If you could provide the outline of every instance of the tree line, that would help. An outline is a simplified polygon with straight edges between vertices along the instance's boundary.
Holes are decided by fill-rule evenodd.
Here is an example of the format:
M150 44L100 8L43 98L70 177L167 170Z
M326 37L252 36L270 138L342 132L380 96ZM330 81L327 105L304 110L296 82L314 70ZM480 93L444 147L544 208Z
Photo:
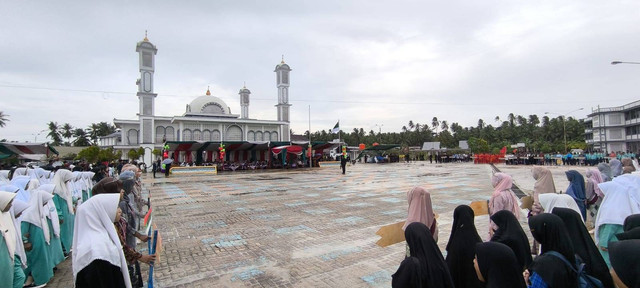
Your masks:
M468 141L469 147L474 153L498 153L502 147L524 142L528 151L536 153L549 153L564 152L564 137L566 128L567 149L577 148L586 149L585 136L585 127L583 121L570 117L565 118L561 116L551 118L546 115L540 118L536 115L523 116L510 113L504 120L497 116L490 123L480 118L475 126L464 127L455 122L450 122L433 117L430 122L415 122L411 120L401 128L401 132L388 132L382 133L372 130L366 131L362 128L355 128L351 131L341 131L340 138L350 146L356 146L361 143L369 146L374 143L387 144L399 144L405 147L422 146L424 142L440 142L441 147L455 149L459 147L459 141ZM315 132L311 134L312 141L331 141L338 138L338 134L332 134L330 129ZM309 131L305 131L305 136L309 137Z
M97 145L99 137L106 136L115 132L117 128L113 125L106 122L92 123L87 128L75 127L67 123L60 125L57 122L51 121L47 123L48 131L47 137L51 140L50 145L57 146L81 146L79 147Z

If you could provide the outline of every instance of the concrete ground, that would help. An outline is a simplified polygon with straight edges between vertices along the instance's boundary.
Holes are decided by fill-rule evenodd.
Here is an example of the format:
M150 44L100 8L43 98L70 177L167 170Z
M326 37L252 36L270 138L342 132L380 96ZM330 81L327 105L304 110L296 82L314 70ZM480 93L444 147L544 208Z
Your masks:
M425 162L386 164L359 164L348 167L346 175L341 175L337 168L318 168L311 170L297 170L224 173L204 176L185 176L153 179L150 174L144 176L145 189L150 190L155 222L162 236L164 249L155 268L155 287L390 287L391 277L404 257L405 243L400 243L383 248L374 244L379 238L375 233L381 226L405 220L407 208L406 192L416 185L426 186L431 193L434 210L439 216L439 245L443 253L450 233L453 211L458 205L488 199L493 191L490 182L491 166L466 163L430 164ZM531 176L531 166L515 166L497 165L498 169L513 176L515 183L525 192L531 191L535 182ZM55 277L48 287L72 287L72 275L69 259L60 265ZM574 168L584 174L586 167L550 167L558 190L565 190L568 185L564 171ZM486 238L488 230L488 215L476 216L476 226L481 237ZM522 224L528 234L526 218L522 217ZM138 248L146 254L146 245L142 244ZM145 276L149 266L143 268Z

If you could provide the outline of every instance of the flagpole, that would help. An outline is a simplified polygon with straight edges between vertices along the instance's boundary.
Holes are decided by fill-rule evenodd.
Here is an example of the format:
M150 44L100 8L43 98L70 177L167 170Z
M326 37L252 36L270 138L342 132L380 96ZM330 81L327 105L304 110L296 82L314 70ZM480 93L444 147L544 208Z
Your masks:
M311 137L310 112L310 104L308 107L309 115L308 119L309 123L309 131L308 129L309 137L309 143L308 147L309 153L309 168L312 168L312 149Z

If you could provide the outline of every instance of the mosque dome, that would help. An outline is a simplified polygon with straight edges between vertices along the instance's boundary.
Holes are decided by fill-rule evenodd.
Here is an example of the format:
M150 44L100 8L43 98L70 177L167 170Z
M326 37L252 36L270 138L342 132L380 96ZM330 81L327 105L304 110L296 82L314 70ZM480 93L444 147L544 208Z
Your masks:
M187 106L187 110L185 114L211 116L218 116L227 115L227 116L231 114L231 110L223 100L217 97L211 95L211 94L208 88L206 95L200 96L195 99Z

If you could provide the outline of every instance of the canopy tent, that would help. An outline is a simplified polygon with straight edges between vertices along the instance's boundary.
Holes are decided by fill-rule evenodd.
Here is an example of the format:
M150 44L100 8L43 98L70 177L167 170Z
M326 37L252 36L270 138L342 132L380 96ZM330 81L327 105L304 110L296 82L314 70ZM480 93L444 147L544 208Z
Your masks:
M369 147L364 149L363 151L384 151L400 147L400 145L396 144L380 144L378 145Z
M206 161L211 161L212 159L210 155L218 152L221 144L223 143L227 160L240 158L245 159L265 160L263 155L276 147L284 146L299 147L295 148L287 149L288 153L300 155L309 145L309 141L280 142L260 141L239 141L225 142L203 141L167 141L168 151L174 151L174 160L178 162L178 154L185 151L189 156L191 152L195 152L195 158L196 162L203 162L203 152L207 151L207 157ZM313 151L323 150L338 144L326 142L316 141L311 143ZM186 159L194 159L190 156Z
M18 155L23 158L29 159L36 158L40 159L43 156L47 156L54 154L58 155L59 154L54 148L50 146L46 143L12 143L0 142L0 159L4 159L10 157L14 155Z
M286 153L289 153L298 155L302 154L303 149L301 146L293 145L287 145L285 146L280 146L272 148L271 150L274 155L277 155L284 151L286 151Z

